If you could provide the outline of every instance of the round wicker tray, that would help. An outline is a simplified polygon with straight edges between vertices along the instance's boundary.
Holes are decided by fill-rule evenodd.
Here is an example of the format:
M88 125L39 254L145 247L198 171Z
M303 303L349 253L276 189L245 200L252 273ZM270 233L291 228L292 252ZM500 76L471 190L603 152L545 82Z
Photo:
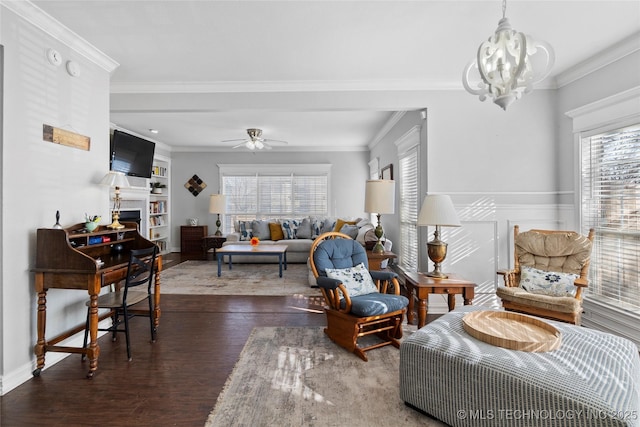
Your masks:
M493 345L514 350L533 352L545 352L557 349L561 343L561 333L557 328L537 318L517 313L502 311L476 311L465 314L462 320L465 331L477 339Z

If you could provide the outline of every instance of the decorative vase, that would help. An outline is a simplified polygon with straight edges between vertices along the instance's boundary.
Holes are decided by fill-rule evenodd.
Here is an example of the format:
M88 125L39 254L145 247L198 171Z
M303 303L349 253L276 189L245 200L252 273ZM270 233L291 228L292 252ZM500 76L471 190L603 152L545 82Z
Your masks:
M90 232L92 232L96 230L98 228L99 224L96 222L86 222L85 224L85 228Z

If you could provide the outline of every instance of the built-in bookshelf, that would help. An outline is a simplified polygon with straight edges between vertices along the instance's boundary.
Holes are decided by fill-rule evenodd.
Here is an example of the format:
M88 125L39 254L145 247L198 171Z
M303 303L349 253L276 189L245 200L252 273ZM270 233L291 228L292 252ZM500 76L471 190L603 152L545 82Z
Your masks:
M160 156L155 156L150 183L149 211L148 234L148 238L160 247L161 252L168 252L170 248L171 224L170 219L170 159Z

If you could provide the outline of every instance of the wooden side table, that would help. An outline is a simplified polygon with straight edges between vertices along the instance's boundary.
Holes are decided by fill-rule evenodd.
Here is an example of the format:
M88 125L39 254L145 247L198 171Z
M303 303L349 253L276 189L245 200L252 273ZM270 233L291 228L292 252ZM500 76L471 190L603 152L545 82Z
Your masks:
M452 274L446 279L430 277L423 273L415 272L405 272L404 275L406 288L408 292L409 302L407 318L409 324L412 324L414 319L414 300L418 299L418 328L423 327L426 323L428 300L429 294L446 294L448 297L448 306L449 312L455 308L455 295L462 295L464 300L464 305L471 305L474 297L474 290L476 284Z
M221 248L224 242L227 240L225 236L219 235L210 235L202 237L202 241L203 259L207 260L207 254L209 249L213 249L213 259L216 260L217 258L217 249Z
M376 271L382 270L381 263L385 260L394 258L398 258L396 254L390 251L386 251L380 254L376 254L369 250L370 251L366 251L369 266L369 270Z

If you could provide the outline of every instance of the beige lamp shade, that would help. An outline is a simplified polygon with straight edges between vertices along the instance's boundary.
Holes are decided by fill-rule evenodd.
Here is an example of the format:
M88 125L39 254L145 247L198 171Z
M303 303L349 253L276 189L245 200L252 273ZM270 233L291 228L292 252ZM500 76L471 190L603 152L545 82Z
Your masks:
M102 179L99 184L112 187L125 188L130 186L130 185L124 173L116 171L109 171Z
M210 196L209 213L214 213L221 214L226 212L226 196L219 194L214 194Z
M417 224L419 226L436 226L434 225L456 227L461 226L461 225L450 197L447 195L427 195L424 200L418 217Z
M366 180L365 197L365 212L369 213L386 214L393 214L395 209L395 181L391 180Z

